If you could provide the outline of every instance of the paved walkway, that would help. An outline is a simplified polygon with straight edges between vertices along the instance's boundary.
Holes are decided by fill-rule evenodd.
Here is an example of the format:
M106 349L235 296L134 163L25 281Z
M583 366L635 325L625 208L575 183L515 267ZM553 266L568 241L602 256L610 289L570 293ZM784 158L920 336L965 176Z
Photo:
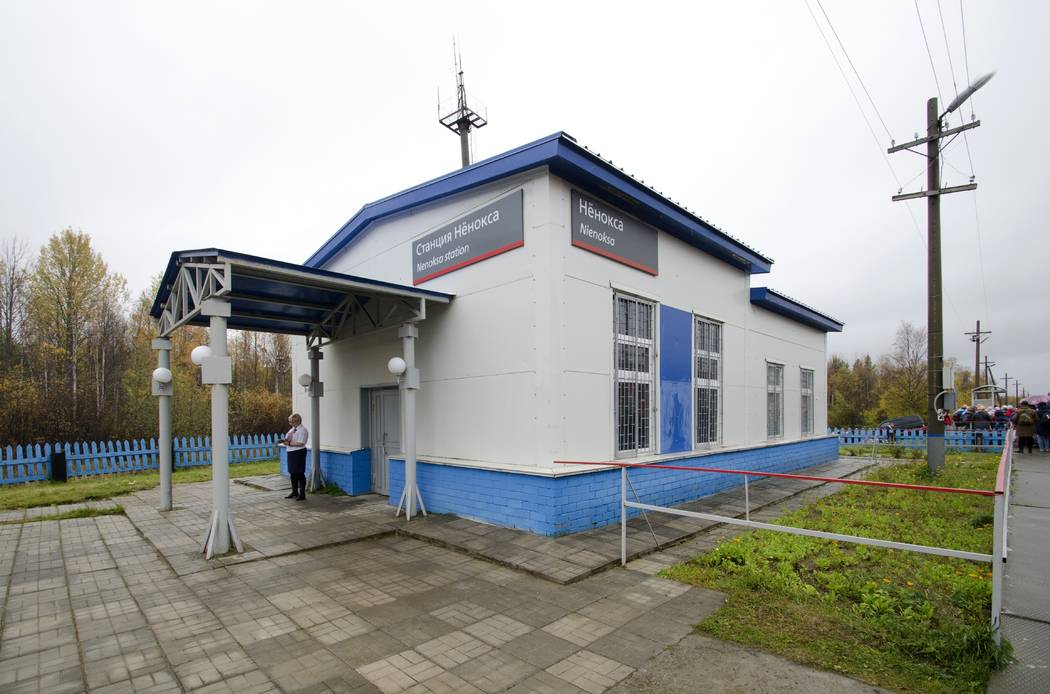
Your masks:
M1009 556L1005 566L1003 636L1013 644L1015 661L1005 671L993 675L987 691L1017 694L1050 692L1050 545L1047 541L1047 534L1050 529L1050 454L1015 454L1013 485L1009 512L1008 537Z
M220 564L231 565L277 557L306 550L395 535L420 539L562 584L570 584L620 564L620 527L616 523L589 531L552 538L437 513L408 522L394 519L387 497L369 494L357 497L310 495L304 505L283 499L289 488L284 477L273 476L235 480L230 495L239 534L247 552L217 560ZM157 489L123 497L124 512L180 576L210 570L215 565L202 557L199 546L211 515L211 490L209 484L179 485L175 491L176 509L161 514ZM715 525L708 521L651 513L647 520L640 516L629 521L628 557L636 558L682 542ZM749 484L752 514L773 503L825 485L810 481L769 478ZM739 488L716 494L681 507L742 518L744 514L743 489ZM854 458L809 468L807 474L831 477L853 476L871 466L871 460Z
M487 526L442 516L409 523L391 521L386 499L312 496L303 504L284 500L273 479L232 485L238 526L251 551L236 558L206 562L196 555L211 487L206 483L176 487L177 510L163 515L149 509L156 493L145 492L121 499L128 515L0 525L0 594L5 596L0 625L0 692L284 692L601 692L620 683L628 692L652 659L683 640L695 624L722 606L723 595L655 577L660 568L693 556L738 530L721 526L698 535L692 526L654 525L658 536L676 544L654 554L644 521L631 529L640 544L626 570L595 571L607 563L608 539L599 530L580 540L499 533ZM759 494L769 505L751 515L767 519L835 490L829 486L794 487L770 480ZM562 552L553 568L525 563L533 555L502 557L493 547L514 542L531 553ZM815 690L840 691L853 681L827 676ZM828 470L855 471L859 463L849 461ZM568 563L574 575L559 573ZM730 504L728 495L712 504Z

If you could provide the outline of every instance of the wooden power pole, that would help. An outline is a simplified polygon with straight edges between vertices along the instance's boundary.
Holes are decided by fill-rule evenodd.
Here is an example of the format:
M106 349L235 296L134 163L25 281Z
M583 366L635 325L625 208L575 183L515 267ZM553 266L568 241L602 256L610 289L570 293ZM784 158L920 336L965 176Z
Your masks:
M981 331L981 322L977 319L975 332L967 332L963 334L970 336L971 341L975 343L976 352L975 357L974 382L974 389L980 388L981 370L981 353L980 346L987 338L982 338L982 335L990 335L992 331Z
M945 450L943 417L939 411L938 402L945 392L943 380L943 339L941 261L940 197L945 194L975 190L978 186L972 182L964 185L942 188L940 178L940 155L942 139L979 126L981 121L975 119L958 127L944 129L945 118L968 100L973 93L991 79L994 73L981 77L957 96L943 113L938 113L938 99L934 96L927 101L927 136L887 149L890 154L904 150L922 154L911 148L926 144L927 176L927 189L919 192L893 195L892 200L896 202L926 197L928 210L928 324L928 375L927 448L928 466L931 476L936 476L943 467Z

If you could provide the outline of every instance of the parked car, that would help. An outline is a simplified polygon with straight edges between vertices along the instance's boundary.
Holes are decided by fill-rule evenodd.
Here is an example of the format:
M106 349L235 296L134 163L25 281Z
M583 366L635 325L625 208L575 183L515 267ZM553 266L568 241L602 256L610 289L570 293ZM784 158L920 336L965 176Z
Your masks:
M882 431L887 431L892 434L901 431L919 430L926 431L926 425L921 416L915 415L908 415L889 419L879 424L878 429Z

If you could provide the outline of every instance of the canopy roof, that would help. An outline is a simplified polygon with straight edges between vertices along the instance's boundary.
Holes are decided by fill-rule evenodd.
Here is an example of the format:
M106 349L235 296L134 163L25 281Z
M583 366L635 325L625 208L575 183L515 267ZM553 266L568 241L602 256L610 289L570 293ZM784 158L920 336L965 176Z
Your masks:
M276 260L212 248L172 252L150 313L158 321L160 336L165 337L182 325L208 325L209 318L201 313L202 303L209 299L225 299L232 305L228 324L228 328L308 336L312 342L330 341L336 338L363 333L425 317L426 302L448 303L453 295L303 266Z

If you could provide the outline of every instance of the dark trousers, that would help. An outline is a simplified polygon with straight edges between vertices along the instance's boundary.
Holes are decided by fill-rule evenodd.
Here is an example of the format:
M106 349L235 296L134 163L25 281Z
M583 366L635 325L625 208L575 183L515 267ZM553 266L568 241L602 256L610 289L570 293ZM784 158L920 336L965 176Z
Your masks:
M1023 453L1027 447L1028 453L1033 453L1034 437L1032 436L1018 436L1019 452Z
M306 449L294 451L290 451L287 455L287 462L289 474L292 486L292 492L300 497L305 496L306 479L305 474Z

